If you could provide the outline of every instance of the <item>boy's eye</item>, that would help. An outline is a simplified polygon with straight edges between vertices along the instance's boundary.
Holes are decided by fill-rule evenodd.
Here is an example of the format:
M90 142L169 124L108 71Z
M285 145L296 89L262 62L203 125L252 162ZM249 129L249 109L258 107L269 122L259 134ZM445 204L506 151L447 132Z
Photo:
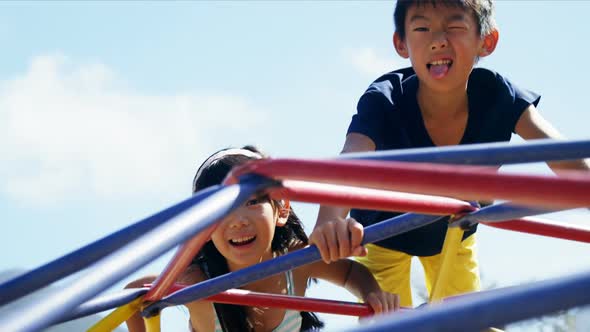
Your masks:
M427 27L417 27L412 30L414 31L424 32L428 31L428 28Z
M467 29L463 26L451 26L447 29L452 30L464 30Z

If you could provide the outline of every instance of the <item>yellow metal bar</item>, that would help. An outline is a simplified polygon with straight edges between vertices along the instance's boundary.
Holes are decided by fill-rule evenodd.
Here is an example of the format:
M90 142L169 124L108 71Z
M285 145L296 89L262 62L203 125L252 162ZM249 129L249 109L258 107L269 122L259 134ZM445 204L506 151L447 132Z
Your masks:
M161 331L160 320L160 313L156 315L151 317L144 317L144 321L146 328L146 332L159 332Z
M143 300L143 296L142 296L118 308L88 329L87 332L108 332L112 331L132 316L136 312L138 311L141 306Z
M455 257L460 246L464 231L458 227L449 227L446 232L445 239L442 250L442 258L437 278L432 288L430 296L429 302L439 302L448 294L443 294L443 290L451 277L449 271Z

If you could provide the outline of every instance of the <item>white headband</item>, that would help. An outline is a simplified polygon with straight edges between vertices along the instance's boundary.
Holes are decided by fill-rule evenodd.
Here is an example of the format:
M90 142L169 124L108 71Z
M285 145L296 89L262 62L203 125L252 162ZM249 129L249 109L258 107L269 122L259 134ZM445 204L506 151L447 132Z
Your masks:
M206 159L206 160L199 168L194 178L193 183L193 193L196 189L196 182L200 177L202 173L203 169L208 168L213 162L222 158L229 155L240 155L254 159L261 159L264 157L260 153L254 152L246 149L238 148L231 148L222 150L215 153Z

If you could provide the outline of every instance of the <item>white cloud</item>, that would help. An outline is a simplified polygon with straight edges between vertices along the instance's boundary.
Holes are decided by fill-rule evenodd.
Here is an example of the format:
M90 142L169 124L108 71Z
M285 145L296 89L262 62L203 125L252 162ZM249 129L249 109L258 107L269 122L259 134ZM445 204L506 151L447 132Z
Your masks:
M347 51L346 55L352 65L363 75L370 77L375 78L387 72L397 69L410 66L411 65L408 60L403 59L395 54L390 54L386 57L378 53L375 49L369 48L361 48Z
M178 190L178 184L189 191L186 176L180 177L171 170L194 167L199 158L219 147L219 143L211 137L223 135L219 128L228 129L226 135L244 134L262 121L263 113L255 109L245 100L235 96L219 94L178 93L171 95L143 95L125 88L125 81L103 63L77 64L63 55L35 56L25 73L0 83L0 193L24 203L45 204L61 200L72 195L86 194L115 199L140 193Z

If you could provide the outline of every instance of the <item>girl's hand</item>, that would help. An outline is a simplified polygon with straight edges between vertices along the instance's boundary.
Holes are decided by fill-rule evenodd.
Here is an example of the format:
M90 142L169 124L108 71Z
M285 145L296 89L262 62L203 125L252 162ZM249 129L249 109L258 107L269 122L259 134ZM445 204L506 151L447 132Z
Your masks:
M361 245L363 237L363 226L352 218L329 221L316 227L309 236L309 243L316 245L321 255L323 261L328 264L350 256L362 256L366 255L366 248Z
M381 314L392 311L398 311L400 308L400 300L399 295L383 291L376 291L368 294L364 300L364 302L370 305L376 315Z

